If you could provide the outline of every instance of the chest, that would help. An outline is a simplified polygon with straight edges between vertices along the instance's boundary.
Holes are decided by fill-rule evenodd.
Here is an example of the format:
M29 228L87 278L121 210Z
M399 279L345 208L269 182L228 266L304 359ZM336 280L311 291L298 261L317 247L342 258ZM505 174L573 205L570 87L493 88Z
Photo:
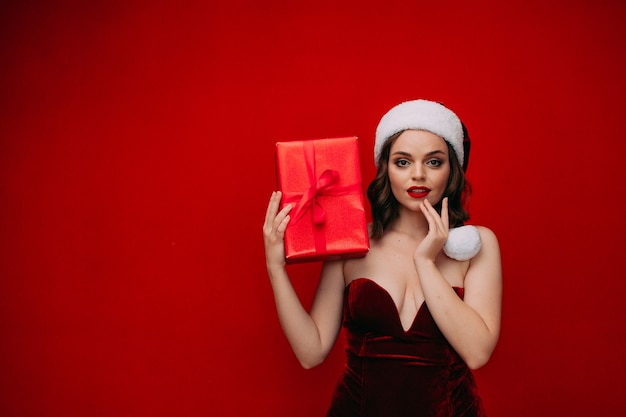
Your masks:
M370 282L382 290L393 306L402 329L407 330L414 322L425 300L420 281L413 259L414 248L394 248L373 246L366 257L348 261L344 265L344 277L347 285L352 285L353 282ZM452 260L441 253L435 261L440 274L448 283L452 287L463 288L464 279L469 263Z
M347 284L357 278L370 278L386 288L405 289L414 285L419 279L413 258L415 247L391 246L382 247L373 245L365 257L347 261L344 266L344 277ZM463 287L465 276L469 267L469 261L462 262L450 259L442 251L436 259L436 266L443 277L452 287Z

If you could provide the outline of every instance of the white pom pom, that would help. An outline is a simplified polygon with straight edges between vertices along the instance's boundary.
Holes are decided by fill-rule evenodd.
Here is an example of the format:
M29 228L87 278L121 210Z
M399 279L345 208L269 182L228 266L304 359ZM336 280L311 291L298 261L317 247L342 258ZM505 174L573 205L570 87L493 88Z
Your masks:
M481 240L479 231L475 226L467 225L449 230L449 235L443 249L445 254L449 257L456 260L463 261L471 259L480 251L481 245Z

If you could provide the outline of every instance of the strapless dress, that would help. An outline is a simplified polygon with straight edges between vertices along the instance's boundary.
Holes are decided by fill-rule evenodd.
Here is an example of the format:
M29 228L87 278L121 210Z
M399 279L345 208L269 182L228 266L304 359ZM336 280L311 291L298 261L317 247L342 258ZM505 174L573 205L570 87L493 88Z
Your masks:
M485 417L485 412L478 394L472 372L447 341L435 323L425 303L421 305L409 329L405 330L402 326L396 305L387 291L369 278L360 278L351 282L345 289L343 327L346 338L346 364L345 369L334 391L327 417L420 417ZM463 299L464 288L454 287L455 293Z

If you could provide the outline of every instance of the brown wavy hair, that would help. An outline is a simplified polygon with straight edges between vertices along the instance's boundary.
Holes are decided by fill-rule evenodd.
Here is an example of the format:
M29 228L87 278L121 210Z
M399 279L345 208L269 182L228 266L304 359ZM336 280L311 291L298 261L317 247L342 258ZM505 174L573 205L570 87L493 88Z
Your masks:
M370 202L373 224L371 237L375 239L382 237L384 231L399 215L399 204L392 192L388 174L388 166L391 146L402 132L398 132L388 139L381 150L376 177L370 184L367 191L367 195ZM444 197L448 197L448 210L450 227L462 226L470 217L468 212L465 208L471 195L471 186L466 179L463 168L459 162L455 152L451 145L446 141L449 153L450 174L446 188L444 192ZM440 201L434 207L440 214L442 202Z

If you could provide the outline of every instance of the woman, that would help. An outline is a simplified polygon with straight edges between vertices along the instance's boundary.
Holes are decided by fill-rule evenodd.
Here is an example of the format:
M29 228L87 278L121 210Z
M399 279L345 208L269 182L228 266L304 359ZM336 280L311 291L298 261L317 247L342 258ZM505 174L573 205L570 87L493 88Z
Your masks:
M310 312L303 307L289 280L285 267L283 236L289 220L290 205L279 211L281 193L273 193L267 209L264 230L267 269L274 294L280 322L288 340L303 367L312 368L325 359L334 344L343 323L346 333L346 367L334 393L327 416L485 416L471 371L486 364L499 337L502 287L499 247L495 235L486 227L462 226L469 217L462 204L467 188L464 175L469 141L462 123L454 113L440 104L423 99L398 104L384 115L377 128L374 154L379 172L368 189L373 222L370 232L370 252L363 258L324 263L319 285ZM466 237L459 237L457 232L468 232Z

